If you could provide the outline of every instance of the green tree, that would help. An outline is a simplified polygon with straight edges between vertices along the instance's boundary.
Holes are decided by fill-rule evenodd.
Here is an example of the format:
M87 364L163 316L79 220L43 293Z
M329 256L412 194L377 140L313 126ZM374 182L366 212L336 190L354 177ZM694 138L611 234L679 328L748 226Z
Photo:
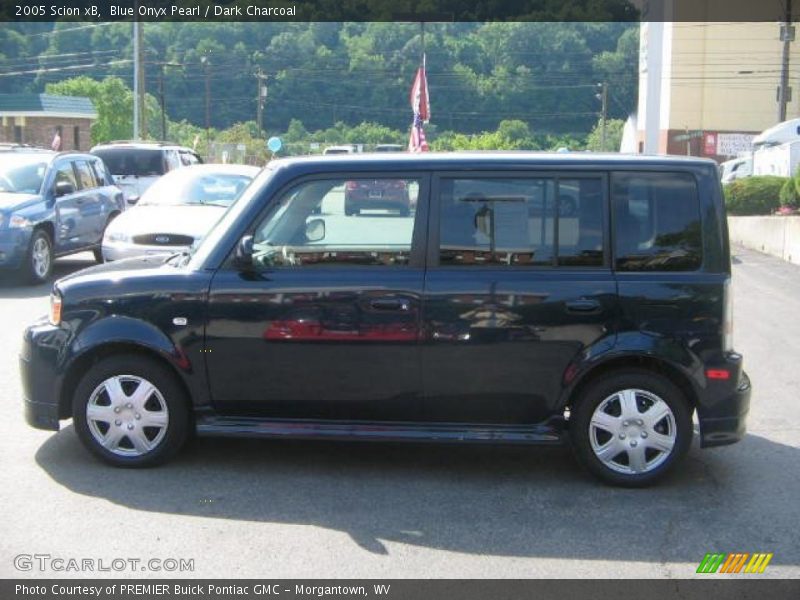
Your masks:
M625 121L618 119L607 119L606 124L606 134L605 147L603 147L602 140L602 123L600 119L586 138L586 149L592 151L603 151L618 152L620 148Z
M46 93L55 95L88 97L92 100L98 117L91 129L92 143L99 143L117 139L128 139L132 137L133 106L133 93L120 78L108 77L99 82L87 76L81 76L46 85ZM146 111L149 132L154 136L160 131L160 115L157 102L151 95L146 98Z

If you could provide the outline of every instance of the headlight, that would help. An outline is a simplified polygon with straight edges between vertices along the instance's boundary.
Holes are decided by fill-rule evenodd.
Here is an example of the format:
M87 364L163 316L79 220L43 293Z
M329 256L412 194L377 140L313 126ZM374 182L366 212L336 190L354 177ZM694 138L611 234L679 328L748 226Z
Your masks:
M29 228L33 226L33 222L24 217L18 215L12 214L9 219L9 228Z
M112 242L130 242L130 236L123 232L117 231L115 232L106 232L105 236L105 240Z
M57 326L61 324L62 304L62 300L61 295L55 292L50 294L50 301L49 322L53 325Z

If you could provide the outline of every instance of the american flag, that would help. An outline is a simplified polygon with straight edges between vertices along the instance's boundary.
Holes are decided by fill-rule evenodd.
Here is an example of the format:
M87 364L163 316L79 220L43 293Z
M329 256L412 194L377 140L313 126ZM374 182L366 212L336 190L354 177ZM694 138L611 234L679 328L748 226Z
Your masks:
M425 56L423 55L422 66L418 68L410 93L410 102L414 115L408 147L409 152L424 152L429 150L423 127L423 123L428 123L430 116L430 108L425 63Z
M419 114L415 113L409 141L408 152L427 152L429 149L424 132L422 120Z

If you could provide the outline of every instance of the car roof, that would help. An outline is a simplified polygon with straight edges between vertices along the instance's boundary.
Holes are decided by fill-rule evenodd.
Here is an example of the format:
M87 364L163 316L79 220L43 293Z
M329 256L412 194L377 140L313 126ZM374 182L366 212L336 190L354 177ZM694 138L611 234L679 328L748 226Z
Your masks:
M170 142L152 141L119 140L101 143L94 146L90 151L113 148L129 148L152 149L173 149L186 152L197 153L188 147Z
M190 165L170 172L199 173L214 173L238 175L247 175L254 176L261 171L261 167L249 165L226 163L205 163Z
M354 169L363 168L374 170L381 167L397 168L450 169L478 168L487 169L497 168L554 167L612 167L619 168L624 166L685 167L700 166L717 168L717 163L710 159L700 157L581 152L527 152L492 151L478 152L385 153L337 154L322 156L317 155L274 159L272 167L327 168L333 167Z

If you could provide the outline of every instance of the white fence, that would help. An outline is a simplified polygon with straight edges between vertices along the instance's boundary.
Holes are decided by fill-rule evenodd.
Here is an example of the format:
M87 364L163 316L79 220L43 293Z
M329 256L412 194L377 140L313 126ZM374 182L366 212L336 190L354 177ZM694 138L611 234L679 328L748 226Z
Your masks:
M732 216L728 218L730 242L739 245L775 256L796 264L800 264L800 216L743 216L737 217Z

